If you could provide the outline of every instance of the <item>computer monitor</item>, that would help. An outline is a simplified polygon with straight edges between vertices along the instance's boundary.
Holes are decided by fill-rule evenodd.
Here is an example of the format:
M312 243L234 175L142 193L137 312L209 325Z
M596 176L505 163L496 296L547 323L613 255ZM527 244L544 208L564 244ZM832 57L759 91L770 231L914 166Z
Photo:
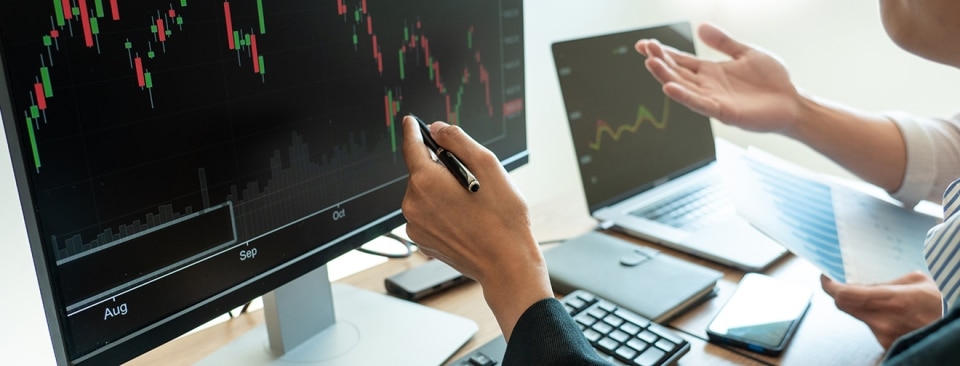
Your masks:
M81 364L117 363L137 356L242 304L316 270L338 256L403 223L400 205L408 175L401 153L401 118L406 112L459 125L496 153L510 170L527 162L524 107L523 0L415 1L344 0L308 1L216 0L117 1L113 0L55 0L25 2L0 13L0 108L55 354L60 363Z

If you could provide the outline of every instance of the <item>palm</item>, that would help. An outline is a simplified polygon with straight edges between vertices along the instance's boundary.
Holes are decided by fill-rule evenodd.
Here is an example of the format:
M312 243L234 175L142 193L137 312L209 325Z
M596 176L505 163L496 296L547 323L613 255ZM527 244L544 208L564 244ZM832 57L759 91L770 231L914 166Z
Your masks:
M775 131L783 129L791 119L794 111L797 92L790 82L786 69L775 59L767 54L755 50L747 53L742 58L724 62L703 64L693 81L700 88L695 90L703 97L712 101L717 106L711 116L729 124L736 125L749 130L758 131Z

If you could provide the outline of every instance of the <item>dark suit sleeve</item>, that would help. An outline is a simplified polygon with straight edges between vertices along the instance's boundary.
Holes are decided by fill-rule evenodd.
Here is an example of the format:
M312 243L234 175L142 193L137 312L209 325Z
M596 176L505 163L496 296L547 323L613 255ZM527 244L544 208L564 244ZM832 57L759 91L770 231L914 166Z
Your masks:
M950 312L943 318L927 326L902 337L893 344L883 363L884 366L919 365L960 365L960 327L960 312L957 303L954 303Z
M566 311L561 303L557 299L549 298L535 303L524 312L518 321L509 340L503 362L504 366L517 365L609 365L596 352L582 334L579 327Z

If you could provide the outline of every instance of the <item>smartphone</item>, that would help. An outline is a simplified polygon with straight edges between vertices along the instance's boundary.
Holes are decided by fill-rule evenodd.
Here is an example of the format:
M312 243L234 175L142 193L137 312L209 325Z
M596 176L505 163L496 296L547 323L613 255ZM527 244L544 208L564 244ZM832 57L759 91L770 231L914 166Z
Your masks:
M746 273L735 291L708 326L706 331L710 340L716 343L733 345L766 355L777 355L784 350L807 310L811 300L812 293L810 289L757 273Z

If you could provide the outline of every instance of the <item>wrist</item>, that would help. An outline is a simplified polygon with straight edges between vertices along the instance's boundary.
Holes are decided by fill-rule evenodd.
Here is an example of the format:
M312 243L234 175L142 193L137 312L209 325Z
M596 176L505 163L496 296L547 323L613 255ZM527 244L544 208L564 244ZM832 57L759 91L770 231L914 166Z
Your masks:
M792 108L791 118L787 120L784 128L781 132L782 135L801 141L808 135L813 123L820 119L816 116L823 111L823 107L814 96L807 94L801 90L797 90L795 108Z
M516 259L497 263L498 268L491 270L484 278L479 280L485 300L495 316L505 337L508 339L516 323L524 312L535 303L544 299L554 297L547 270L546 263L538 246L531 238L532 245L521 244L528 251Z

